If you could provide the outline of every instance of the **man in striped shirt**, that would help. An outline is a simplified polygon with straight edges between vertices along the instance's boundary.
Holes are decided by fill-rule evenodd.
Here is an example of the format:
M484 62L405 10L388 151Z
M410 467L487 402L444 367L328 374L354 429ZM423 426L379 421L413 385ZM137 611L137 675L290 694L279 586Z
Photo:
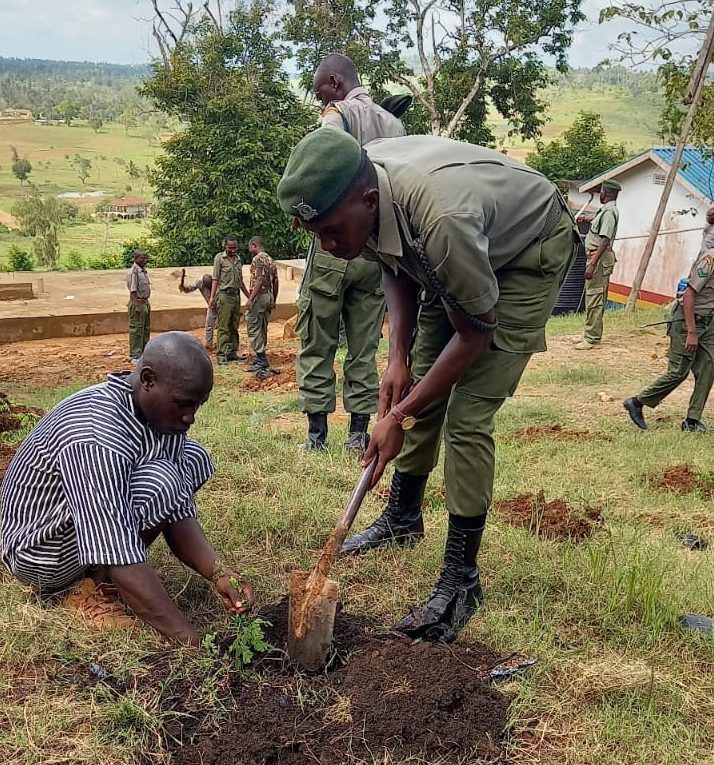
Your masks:
M194 494L214 472L212 461L202 446L186 437L198 408L208 399L213 385L212 363L199 341L185 332L167 332L150 341L133 372L109 375L108 381L71 395L42 418L19 449L5 475L0 503L3 563L19 579L42 593L65 590L81 580L65 599L64 604L103 624L124 625L131 623L116 598L118 594L137 616L167 637L197 645L200 640L195 630L170 598L147 558L147 548L162 533L175 557L211 582L227 610L240 613L251 606L254 592L248 582L234 588L235 579L222 565L197 521Z

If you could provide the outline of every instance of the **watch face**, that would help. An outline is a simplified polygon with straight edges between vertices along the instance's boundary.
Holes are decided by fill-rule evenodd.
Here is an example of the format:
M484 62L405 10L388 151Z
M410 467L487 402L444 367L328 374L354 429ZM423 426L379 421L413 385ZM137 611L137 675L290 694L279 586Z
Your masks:
M401 425L402 429L406 431L412 429L416 423L416 418L413 416L407 416L402 420Z

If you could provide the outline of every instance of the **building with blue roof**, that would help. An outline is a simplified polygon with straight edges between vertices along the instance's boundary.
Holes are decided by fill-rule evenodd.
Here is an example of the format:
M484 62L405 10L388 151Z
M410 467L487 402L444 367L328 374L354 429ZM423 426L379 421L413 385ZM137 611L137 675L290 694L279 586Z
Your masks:
M687 275L700 250L706 212L714 203L714 155L701 148L685 148L663 220L657 242L643 285L638 305L666 304L673 299L679 279ZM618 261L611 279L609 300L618 303L626 302L651 226L675 152L675 147L655 147L579 185L578 194L568 201L572 204L590 208L599 206L597 194L601 183L608 179L616 179L622 186L618 201L620 220L614 250Z

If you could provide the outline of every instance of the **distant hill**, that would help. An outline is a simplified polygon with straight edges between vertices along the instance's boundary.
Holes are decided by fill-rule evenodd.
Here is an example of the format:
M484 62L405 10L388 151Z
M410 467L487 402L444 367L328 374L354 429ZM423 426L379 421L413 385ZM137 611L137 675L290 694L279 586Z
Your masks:
M35 59L5 58L0 56L0 77L7 75L23 80L60 80L64 82L89 83L100 85L111 86L116 83L136 82L145 77L150 73L149 65L141 65L137 66L106 63L62 61Z
M29 109L34 115L49 118L59 118L68 110L59 105L73 104L76 116L87 118L99 118L105 121L117 120L122 113L136 114L149 109L148 103L141 99L136 92L136 87L150 72L149 67L87 62L72 62L32 59L0 58L0 108Z

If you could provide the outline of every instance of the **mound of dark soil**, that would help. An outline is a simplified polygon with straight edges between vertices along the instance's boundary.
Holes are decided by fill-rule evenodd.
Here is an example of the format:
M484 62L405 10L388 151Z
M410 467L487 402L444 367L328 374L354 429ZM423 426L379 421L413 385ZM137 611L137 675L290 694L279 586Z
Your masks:
M0 433L12 432L21 428L23 424L23 416L30 415L34 418L42 417L44 411L35 407L28 407L11 404L8 398L4 393L0 393Z
M714 494L714 477L706 476L697 474L690 469L688 465L682 463L666 469L661 473L649 475L648 481L654 488L679 494L685 494L697 492L705 499L710 499Z
M587 430L570 430L564 429L560 424L555 425L537 426L531 426L512 432L509 436L510 440L518 442L529 443L547 439L562 441L576 441L597 440L612 441L611 437L604 434L600 434Z
M526 528L532 533L544 539L568 539L574 542L579 542L591 536L602 520L601 511L597 508L588 507L581 510L573 508L562 497L547 502L543 490L536 495L528 493L506 500L493 501L493 508L502 519L513 526Z
M508 699L486 681L488 671L499 659L481 644L447 646L416 642L380 630L374 622L340 612L336 620L335 646L340 657L333 671L317 675L300 674L279 652L262 660L257 668L261 678L255 682L244 680L232 689L234 709L219 733L198 731L198 737L175 752L175 765L339 765L349 761L392 762L415 757L447 763L461 762L467 756L497 757L507 718ZM273 622L266 635L282 651L286 645L287 607L286 601L261 611L261 616Z

